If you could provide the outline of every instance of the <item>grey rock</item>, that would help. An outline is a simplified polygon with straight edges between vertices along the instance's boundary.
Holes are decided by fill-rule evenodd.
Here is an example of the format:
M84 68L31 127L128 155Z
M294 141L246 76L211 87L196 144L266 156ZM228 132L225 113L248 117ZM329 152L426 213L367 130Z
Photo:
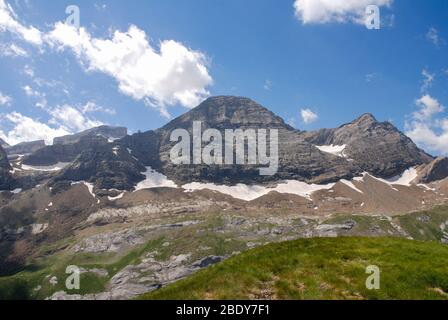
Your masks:
M108 140L114 140L124 138L127 134L127 128L123 127L101 126L93 128L76 134L60 137L54 138L54 145L69 144L73 144L78 142L84 137L88 136L92 137L95 136L99 136L104 138Z
M428 183L444 179L448 176L448 158L444 157L438 157L430 163L422 168L421 169L416 180L419 183Z
M9 156L14 155L24 155L31 154L45 147L46 147L45 141L43 140L37 140L39 141L23 142L18 144L10 147L5 148L5 150Z

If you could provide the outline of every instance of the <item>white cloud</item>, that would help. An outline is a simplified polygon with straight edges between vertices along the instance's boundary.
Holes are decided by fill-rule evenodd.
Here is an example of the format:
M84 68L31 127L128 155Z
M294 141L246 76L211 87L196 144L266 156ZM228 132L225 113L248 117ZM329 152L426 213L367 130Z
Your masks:
M422 121L429 120L435 115L444 111L444 107L441 105L437 99L435 99L429 95L425 95L420 98L416 100L416 105L421 109L413 113L413 117L418 120Z
M6 95L1 92L0 93L0 106L9 106L11 104L12 100L12 98L11 97Z
M265 80L265 82L263 88L268 91L271 91L272 87L273 84L271 80Z
M440 154L447 155L448 153L448 118L444 117L435 117L445 110L444 106L436 99L426 94L416 101L416 104L419 108L419 110L413 113L411 119L405 123L405 130L407 135L419 146L426 150Z
M301 117L303 122L306 124L310 124L314 122L318 119L318 115L311 110L307 108L308 109L301 109L300 112Z
M102 122L90 119L84 115L81 111L71 106L67 105L58 106L49 112L52 118L49 122L51 124L58 125L64 128L68 131L74 132L78 132L99 126L104 124Z
M27 27L20 23L16 14L10 5L5 2L5 0L0 0L0 31L7 31L14 34L27 41L35 45L41 45L43 42L42 37L42 33L36 28L31 26Z
M424 77L423 82L421 89L422 92L426 92L432 85L435 79L435 74L431 74L430 72L425 69L423 69L422 72L422 76Z
M98 105L94 102L89 101L83 106L81 108L82 113L87 113L100 112L112 115L116 115L116 111L114 109L101 106Z
M54 139L52 138L69 134L67 130L61 127L53 128L48 125L32 119L32 118L24 116L18 112L14 112L7 115L3 118L14 125L14 126L6 135L4 131L0 130L0 137L6 141L11 145L17 144L21 142L39 140L44 140L48 144L52 144Z
M13 43L8 45L4 44L0 44L0 55L8 57L24 57L28 56L28 54L25 49L24 49L17 45Z
M77 57L82 66L88 71L95 71L104 73L114 78L118 83L118 87L121 92L131 97L159 110L161 114L169 117L168 107L177 104L190 108L194 107L210 95L208 88L214 82L208 71L208 62L206 56L201 52L193 50L174 40L161 41L158 46L151 45L145 32L132 24L126 32L115 31L110 39L95 38L84 28L77 29L61 22L56 23L52 31L45 33L33 27L24 26L19 20L12 8L4 0L0 0L0 32L8 31L35 45L46 44L58 50L71 49Z
M439 32L436 28L432 27L428 30L428 31L426 35L427 40L431 42L436 46L439 47L440 45L445 43L444 39L440 37Z
M147 104L159 109L161 113L167 115L167 106L178 104L191 108L197 105L209 95L207 88L213 81L207 70L207 58L200 52L191 50L180 43L172 40L162 41L158 52L148 41L146 33L135 26L131 26L127 32L114 31L112 39L104 39L94 38L83 28L77 29L62 23L56 23L54 29L46 37L47 41L53 46L60 50L70 48L75 54L88 71L98 71L107 74L116 79L121 92L137 100L143 100Z
M333 22L342 23L351 22L364 24L365 19L364 19L367 6L372 5L376 5L380 7L385 6L390 6L393 2L393 0L296 0L294 4L295 12L298 19L301 20L303 24L322 23L329 23Z

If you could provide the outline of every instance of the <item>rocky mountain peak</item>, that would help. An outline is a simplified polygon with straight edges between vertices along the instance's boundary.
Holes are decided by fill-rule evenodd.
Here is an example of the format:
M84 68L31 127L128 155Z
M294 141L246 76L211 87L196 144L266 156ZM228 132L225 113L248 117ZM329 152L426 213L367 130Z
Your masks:
M162 130L171 130L175 128L186 128L190 127L193 121L201 121L211 127L219 129L243 128L282 128L293 129L285 123L283 119L277 116L266 108L254 101L248 98L231 96L217 96L209 98L203 102L197 107L172 121L162 128Z
M371 124L376 123L378 122L376 118L370 113L365 113L351 123L358 124Z

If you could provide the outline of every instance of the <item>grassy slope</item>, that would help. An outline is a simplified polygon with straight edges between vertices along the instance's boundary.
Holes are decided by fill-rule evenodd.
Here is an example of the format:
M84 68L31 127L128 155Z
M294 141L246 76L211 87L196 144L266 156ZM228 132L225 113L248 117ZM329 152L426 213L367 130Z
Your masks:
M392 238L343 238L304 239L282 243L272 244L249 251L155 292L144 295L142 299L314 299L448 299L448 246L433 242L423 242ZM367 265L377 265L381 270L381 290L366 290L365 283L367 276L365 270Z

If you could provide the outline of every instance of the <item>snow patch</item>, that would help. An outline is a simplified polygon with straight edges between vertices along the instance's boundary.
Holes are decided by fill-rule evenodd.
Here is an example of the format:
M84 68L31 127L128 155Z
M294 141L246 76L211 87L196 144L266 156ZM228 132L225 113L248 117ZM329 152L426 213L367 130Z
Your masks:
M308 184L307 183L293 180L289 180L284 183L278 184L276 187L270 188L264 186L239 184L234 186L217 185L212 183L200 183L196 182L184 185L181 187L187 192L191 192L197 190L202 190L207 189L229 195L234 198L246 201L251 201L261 197L273 191L286 194L292 194L304 197L310 200L312 193L321 190L327 190L333 188L334 183L324 185Z
M71 163L60 162L56 164L51 166L34 166L26 165L22 164L22 169L28 171L49 171L47 172L55 171L59 171L71 164Z
M346 145L327 145L317 146L318 145L314 146L319 149L319 150L323 152L328 153L335 155L339 157L344 157L345 159L344 151L346 147Z
M48 227L48 223L43 223L45 224L33 224L31 225L32 229L31 231L33 235L36 235L41 233L47 229Z
M111 201L117 200L122 198L124 196L125 192L123 192L115 197L108 196L108 199Z
M165 187L172 188L177 188L177 186L174 182L170 180L164 175L154 170L150 167L146 167L146 171L143 173L146 177L144 181L139 182L135 188L135 191L146 189Z
M407 186L411 186L411 182L417 178L418 174L416 169L414 168L409 168L400 175L393 178L387 180L390 184Z
M112 150L115 156L118 156L118 152L120 149L120 147L118 146L116 146L112 148Z

